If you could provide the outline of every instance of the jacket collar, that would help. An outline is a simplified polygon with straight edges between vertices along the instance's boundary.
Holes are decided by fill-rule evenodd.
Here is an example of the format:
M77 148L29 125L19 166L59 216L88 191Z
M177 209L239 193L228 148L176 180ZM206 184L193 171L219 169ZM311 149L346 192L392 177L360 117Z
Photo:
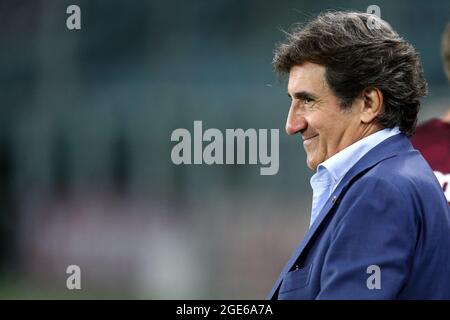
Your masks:
M350 182L361 173L371 168L380 162L393 157L399 154L413 149L409 138L403 134L399 134L385 140L376 146L364 156L347 172L326 203L320 212L318 216L306 234L302 241L296 249L279 276L268 296L269 299L273 299L287 272L291 269L302 254L305 248L311 240L314 234L315 234L329 212L330 212L334 205L338 203L340 199L340 195L346 190Z

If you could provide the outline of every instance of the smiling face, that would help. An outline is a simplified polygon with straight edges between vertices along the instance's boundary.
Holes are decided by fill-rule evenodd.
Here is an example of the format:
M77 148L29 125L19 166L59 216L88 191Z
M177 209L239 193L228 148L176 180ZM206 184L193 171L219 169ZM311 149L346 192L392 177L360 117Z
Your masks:
M289 74L288 93L292 100L286 124L286 131L289 135L301 133L304 148L307 156L307 166L314 171L318 165L345 148L371 133L368 127L361 119L361 109L363 99L357 98L348 110L342 110L338 98L327 85L325 77L325 67L317 64L307 62L292 67Z

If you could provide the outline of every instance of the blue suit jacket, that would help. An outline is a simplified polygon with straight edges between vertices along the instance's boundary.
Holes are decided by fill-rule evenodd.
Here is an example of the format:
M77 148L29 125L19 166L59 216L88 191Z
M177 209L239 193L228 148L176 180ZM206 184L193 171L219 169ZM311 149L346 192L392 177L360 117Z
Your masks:
M450 299L450 210L440 186L432 171L419 152L412 147L409 139L403 133L387 139L368 152L356 165L349 170L328 201L281 273L269 295L269 299ZM367 268L372 265L380 267L380 289L373 288L366 283L372 283L374 274Z

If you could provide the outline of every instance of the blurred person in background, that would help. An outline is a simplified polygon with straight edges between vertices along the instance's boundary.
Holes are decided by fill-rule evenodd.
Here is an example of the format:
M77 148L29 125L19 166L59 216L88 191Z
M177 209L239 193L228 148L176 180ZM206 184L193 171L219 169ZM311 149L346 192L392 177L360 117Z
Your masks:
M276 50L273 64L276 71L288 77L288 95L292 98L285 129L289 135L299 134L307 156L307 166L316 173L311 178L313 196L310 228L282 271L269 294L269 299L450 299L450 277L448 270L450 263L450 216L449 207L435 176L423 157L411 144L410 137L414 131L421 98L426 95L426 85L420 61L414 48L396 33L388 23L372 15L355 12L326 12L307 25L297 27ZM376 29L370 26L372 19L376 19Z
M415 148L417 148L428 162L432 168L441 185L448 201L450 205L450 104L447 112L441 119L432 119L418 126L415 134L412 138L412 142ZM450 82L450 22L444 32L442 40L442 56L444 69Z

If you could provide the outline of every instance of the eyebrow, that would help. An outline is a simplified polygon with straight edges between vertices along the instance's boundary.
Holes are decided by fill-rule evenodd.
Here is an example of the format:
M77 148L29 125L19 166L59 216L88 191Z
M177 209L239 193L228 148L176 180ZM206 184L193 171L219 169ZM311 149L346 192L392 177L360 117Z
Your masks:
M309 99L316 100L317 98L314 94L304 91L298 91L300 92L295 92L293 95L294 98L299 99ZM293 97L291 96L288 91L287 95L291 98Z

